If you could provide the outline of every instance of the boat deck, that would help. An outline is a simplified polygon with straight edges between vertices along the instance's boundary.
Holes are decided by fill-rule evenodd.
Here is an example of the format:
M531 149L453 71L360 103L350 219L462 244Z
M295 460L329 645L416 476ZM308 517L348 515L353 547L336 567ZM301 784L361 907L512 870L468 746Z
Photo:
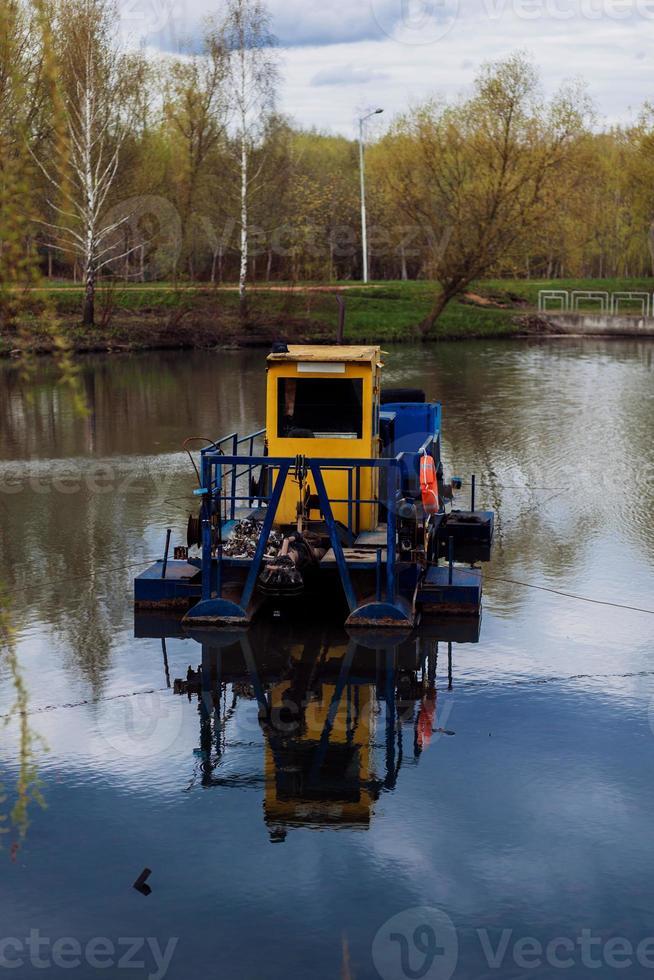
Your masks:
M367 568L375 568L377 564L377 549L365 548L343 548L343 554L347 565L360 569ZM333 549L330 549L325 555L320 563L320 567L336 567L337 561ZM386 564L386 549L383 548L381 558L382 564Z

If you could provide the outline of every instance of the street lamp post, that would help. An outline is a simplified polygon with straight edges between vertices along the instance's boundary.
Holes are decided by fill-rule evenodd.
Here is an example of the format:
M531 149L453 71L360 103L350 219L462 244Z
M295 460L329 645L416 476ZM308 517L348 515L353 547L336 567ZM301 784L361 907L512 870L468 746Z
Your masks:
M370 118L375 115L383 113L383 109L379 108L359 118L359 142L360 164L361 206L362 242L363 272L363 281L366 285L369 281L368 241L367 234L366 199L365 190L365 167L364 144L364 123Z

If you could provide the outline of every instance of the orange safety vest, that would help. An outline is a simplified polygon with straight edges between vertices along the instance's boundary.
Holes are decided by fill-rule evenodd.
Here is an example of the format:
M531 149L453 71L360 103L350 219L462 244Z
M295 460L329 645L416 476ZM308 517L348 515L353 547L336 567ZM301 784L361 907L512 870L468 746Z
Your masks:
M425 454L421 457L420 466L420 481L423 505L425 510L428 514L435 514L439 512L440 506L438 491L438 483L435 463L433 457Z

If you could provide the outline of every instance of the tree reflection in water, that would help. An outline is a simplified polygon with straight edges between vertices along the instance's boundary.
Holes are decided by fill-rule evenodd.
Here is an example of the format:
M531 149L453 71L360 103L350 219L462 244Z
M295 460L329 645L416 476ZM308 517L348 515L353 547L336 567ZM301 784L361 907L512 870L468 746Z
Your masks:
M46 748L42 738L30 727L28 712L28 695L19 664L16 647L14 628L11 621L9 607L0 594L0 658L7 666L10 678L15 690L15 700L8 713L2 720L5 727L16 720L19 728L18 775L16 786L16 798L9 815L0 811L0 834L9 834L13 825L21 840L25 837L29 824L29 804L36 803L44 807L44 801L41 792L36 763L37 752ZM0 808L8 802L8 795L0 788Z

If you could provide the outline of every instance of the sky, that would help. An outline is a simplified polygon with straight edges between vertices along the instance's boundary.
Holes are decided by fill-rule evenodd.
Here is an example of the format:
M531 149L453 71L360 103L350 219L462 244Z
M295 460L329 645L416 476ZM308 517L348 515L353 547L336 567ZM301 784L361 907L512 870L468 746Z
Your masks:
M599 125L632 121L645 101L654 97L654 0L269 0L274 32L279 40L283 80L279 108L303 126L353 136L358 115L367 109L382 107L385 115L376 117L374 125L384 127L396 113L435 94L452 98L469 90L481 63L501 58L518 49L529 53L538 68L547 94L569 79L583 79L596 106ZM123 25L150 50L170 52L198 42L205 17L220 14L220 0L120 0Z

